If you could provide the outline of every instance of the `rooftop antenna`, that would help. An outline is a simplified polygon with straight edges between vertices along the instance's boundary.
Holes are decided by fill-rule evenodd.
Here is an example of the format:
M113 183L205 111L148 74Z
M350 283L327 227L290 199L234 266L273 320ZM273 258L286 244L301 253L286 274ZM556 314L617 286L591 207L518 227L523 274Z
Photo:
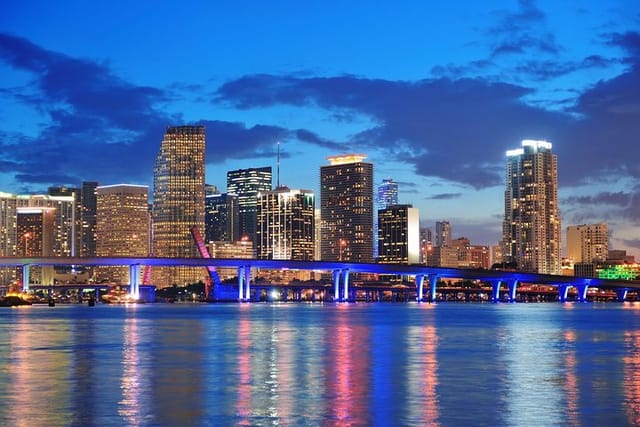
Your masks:
M280 186L280 141L277 141L277 187L275 188L279 188Z

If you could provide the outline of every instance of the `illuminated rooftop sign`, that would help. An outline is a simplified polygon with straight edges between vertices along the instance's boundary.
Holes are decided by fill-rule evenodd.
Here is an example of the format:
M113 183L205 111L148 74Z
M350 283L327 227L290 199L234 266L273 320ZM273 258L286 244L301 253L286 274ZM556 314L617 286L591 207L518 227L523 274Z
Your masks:
M347 164L360 162L367 158L367 155L358 154L346 154L342 155L330 156L327 158L332 166L337 165Z

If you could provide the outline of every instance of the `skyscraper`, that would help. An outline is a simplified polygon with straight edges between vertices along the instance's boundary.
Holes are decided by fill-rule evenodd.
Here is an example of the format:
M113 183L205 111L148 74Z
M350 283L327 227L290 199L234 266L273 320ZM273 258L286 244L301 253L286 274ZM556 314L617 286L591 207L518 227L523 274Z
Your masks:
M258 258L263 259L298 260L307 261L314 260L314 196L312 191L306 190L291 190L286 187L280 187L275 190L259 193L257 207L257 232L256 249Z
M378 211L378 221L379 263L407 264L416 264L420 262L420 241L419 210L409 205L392 205Z
M452 230L449 221L436 221L436 226L435 247L448 247L452 246Z
M558 202L557 169L557 156L551 152L552 144L546 141L530 140L523 140L521 148L507 151L505 203L505 213L503 225L504 262L515 262L519 270L550 274L559 274L561 265L560 252L561 229Z
M190 232L191 227L195 226L204 231L205 199L205 182L204 178L205 162L205 130L203 126L180 126L167 128L154 166L153 213L153 255L161 257L199 257L198 253ZM175 284L183 285L204 280L203 268L172 267L152 269L153 283L161 288Z
M363 161L367 156L355 154L328 157L330 165L321 167L320 173L321 243L321 260L328 261L373 262L373 165Z
M96 255L105 257L112 256L145 257L149 255L149 241L150 221L148 209L148 186L121 184L117 185L100 186L96 188L97 197L96 201L97 213L96 232L97 238ZM106 280L125 284L129 283L129 267L99 267L95 270L99 280Z
M227 193L234 194L238 197L239 211L239 232L241 237L246 236L253 242L255 248L256 232L257 198L259 192L272 190L272 167L263 167L259 168L254 168L234 170L227 173Z
M206 242L217 241L226 241L231 242L239 240L240 236L239 229L239 208L237 196L228 193L220 194L206 194L205 201L205 238Z
M23 208L17 208L16 225L17 223L17 241L18 245L17 250L19 256L52 256L53 252L55 232L55 208ZM53 284L54 275L52 266L35 266L30 269L29 279L29 283L37 283L47 285ZM20 270L18 274L24 282L25 279Z
M84 257L91 257L96 255L96 240L95 235L96 231L97 199L97 192L98 182L89 181L82 182L80 202L81 206L80 213L81 218L80 245L80 255Z
M587 224L568 226L566 231L567 257L577 263L594 263L606 261L608 254L608 227L606 223L600 223L598 224Z
M378 230L378 214L380 210L385 209L390 206L397 205L398 203L398 185L391 177L383 179L381 185L378 185L376 195L376 207L374 211L374 258L378 259L378 237L379 239Z

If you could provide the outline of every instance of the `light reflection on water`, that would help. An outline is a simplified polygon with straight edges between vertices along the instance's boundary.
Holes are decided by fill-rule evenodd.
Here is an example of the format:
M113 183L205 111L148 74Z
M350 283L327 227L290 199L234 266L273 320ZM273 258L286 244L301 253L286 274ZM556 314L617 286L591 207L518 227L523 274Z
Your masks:
M24 307L0 311L0 426L227 426L348 426L571 425L640 425L640 321L639 310L629 304L274 304L93 306Z

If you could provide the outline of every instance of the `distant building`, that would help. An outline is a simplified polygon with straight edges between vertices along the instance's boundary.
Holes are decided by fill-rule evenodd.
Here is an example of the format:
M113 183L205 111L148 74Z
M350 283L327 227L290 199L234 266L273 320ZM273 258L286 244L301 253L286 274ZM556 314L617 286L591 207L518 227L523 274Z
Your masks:
M87 181L82 183L80 198L80 224L81 228L80 235L80 256L87 257L92 257L96 255L96 239L95 235L96 231L97 211L97 192L98 182Z
M504 262L503 253L503 245L501 242L496 245L491 246L491 264L501 264Z
M560 251L561 245L561 227L558 203L557 156L551 152L552 144L546 141L524 140L521 148L507 151L505 203L505 212L503 226L504 262L516 262L518 270L550 274L559 274L561 265Z
M416 264L420 263L420 241L419 218L419 210L409 205L392 205L378 211L378 242L379 246L378 251L379 255L378 262L382 263L405 264Z
M431 228L421 228L420 231L421 262L423 264L427 264L427 262L429 255L432 250L433 246L433 234Z
M321 260L328 261L373 262L373 164L362 161L367 157L362 155L349 154L329 157L330 165L321 167L320 174L321 244Z
M234 194L238 197L239 211L239 233L241 238L246 236L254 243L256 238L257 214L257 199L260 192L272 190L272 167L257 168L241 169L227 172L227 194Z
M568 226L566 231L567 253L567 257L574 261L574 263L596 263L606 261L608 254L608 227L605 223L586 225L588 224Z
M205 201L205 238L206 242L215 241L236 241L240 239L239 220L239 207L237 195L227 193L219 194L206 194Z
M195 225L200 231L204 230L205 203L205 184L204 180L205 160L205 130L203 126L180 126L167 128L154 167L153 208L153 256L179 258L200 256L193 241L190 230ZM152 282L159 287L166 287L174 284L182 285L204 281L206 274L202 268L173 267L157 267L152 270Z
M429 256L427 263L429 266L440 267L445 267L458 268L458 252L456 248L451 246L434 246Z
M241 240L233 242L223 241L214 241L208 243L208 249L212 258L231 259L250 259L254 257L253 253L254 253L253 243L248 239ZM221 280L231 279L232 278L237 277L237 268L223 268L225 267L216 269Z
M452 233L451 224L447 221L436 221L436 227L435 246L440 247L444 246L448 247L452 246Z
M148 209L148 186L120 184L114 185L100 186L96 188L96 255L103 257L117 256L128 257L148 257L150 252L149 243L150 219ZM126 284L130 284L129 270L128 266L107 267L103 266L95 268L95 274L97 281L105 281Z
M378 212L390 206L398 205L398 184L390 178L385 178L377 188L374 215L374 258L378 259Z
M17 235L17 250L18 256L28 257L49 256L53 256L54 241L55 233L55 208L32 208L22 207L17 209L16 215ZM53 284L54 275L52 266L32 266L30 270L29 278L23 278L20 270L18 274L23 283L26 279L30 283L35 283L49 285Z
M280 187L272 191L259 192L257 203L256 253L258 259L272 259L309 261L314 260L314 193L309 190L292 190L286 187Z

